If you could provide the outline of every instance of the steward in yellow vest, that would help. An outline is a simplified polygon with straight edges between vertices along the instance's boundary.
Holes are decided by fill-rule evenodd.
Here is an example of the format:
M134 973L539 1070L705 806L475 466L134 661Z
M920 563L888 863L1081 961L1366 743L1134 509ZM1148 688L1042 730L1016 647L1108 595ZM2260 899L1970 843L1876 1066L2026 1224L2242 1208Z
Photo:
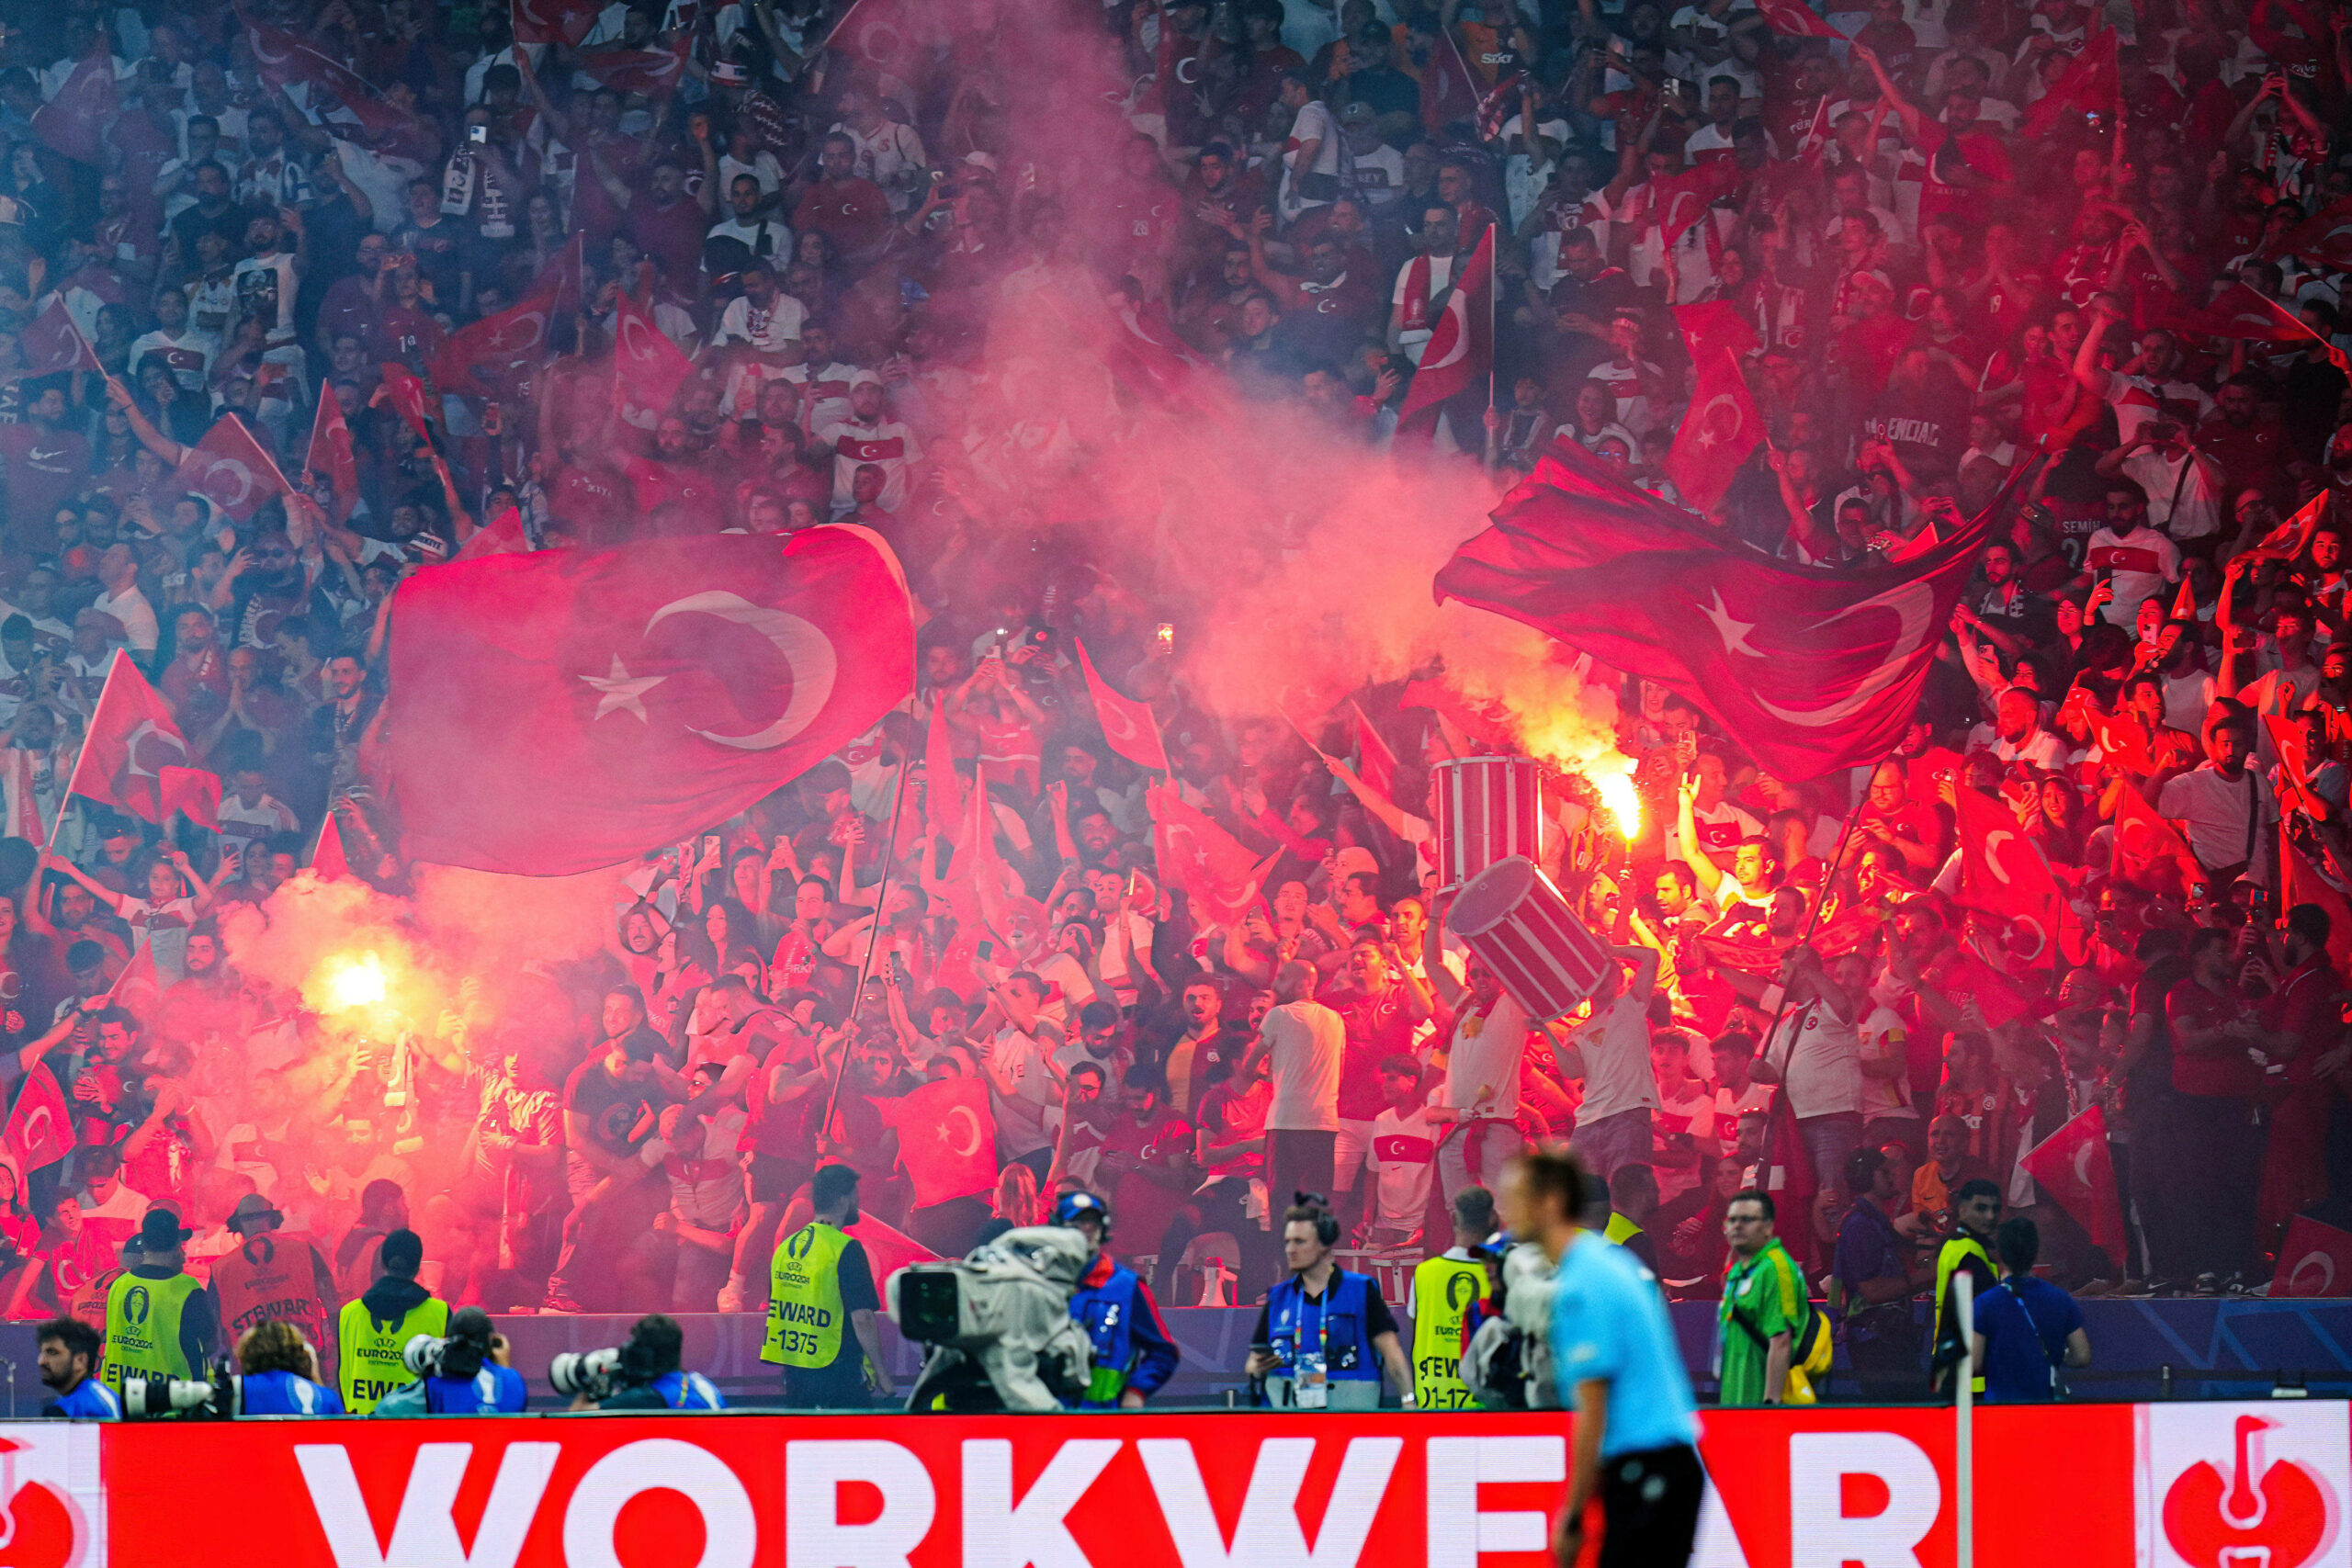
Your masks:
M868 1404L868 1371L874 1387L886 1396L895 1391L883 1365L875 1314L880 1304L865 1249L844 1231L859 1220L855 1169L838 1163L820 1168L810 1184L814 1220L781 1239L773 1258L767 1329L760 1359L783 1368L786 1404L797 1408L860 1408Z
M1464 1322L1491 1292L1485 1245L1496 1227L1493 1200L1487 1189L1472 1185L1457 1191L1453 1201L1455 1246L1441 1256L1423 1261L1413 1273L1408 1308L1412 1325L1411 1362L1418 1409L1448 1411L1476 1407L1476 1400L1460 1375Z
M150 1208L137 1235L125 1244L126 1269L108 1289L101 1378L119 1397L126 1376L202 1378L220 1346L219 1319L200 1284L185 1272L183 1244L192 1233L181 1226L177 1214L166 1207Z
M446 1337L450 1310L447 1303L431 1296L415 1280L422 1264L422 1241L413 1230L398 1229L386 1235L378 1253L378 1278L359 1298L344 1305L338 1318L337 1386L347 1411L354 1415L368 1415L387 1393L418 1381L403 1365L402 1351L410 1339L419 1334Z

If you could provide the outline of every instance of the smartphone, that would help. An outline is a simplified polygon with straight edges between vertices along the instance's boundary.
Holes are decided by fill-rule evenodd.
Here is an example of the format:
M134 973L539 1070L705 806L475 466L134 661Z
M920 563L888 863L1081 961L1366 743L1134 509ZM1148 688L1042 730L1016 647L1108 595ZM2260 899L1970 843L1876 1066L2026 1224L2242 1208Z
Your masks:
M714 833L704 837L702 840L702 853L707 856L716 852L719 845L719 837Z
M903 953L894 951L889 954L890 967L893 977L901 987L910 985L910 973Z
M1164 653L1172 652L1174 642L1174 628L1172 623L1163 622L1157 625L1155 632L1156 642L1160 651Z
M486 144L487 139L487 127L483 125L475 125L468 127L468 142L477 146Z

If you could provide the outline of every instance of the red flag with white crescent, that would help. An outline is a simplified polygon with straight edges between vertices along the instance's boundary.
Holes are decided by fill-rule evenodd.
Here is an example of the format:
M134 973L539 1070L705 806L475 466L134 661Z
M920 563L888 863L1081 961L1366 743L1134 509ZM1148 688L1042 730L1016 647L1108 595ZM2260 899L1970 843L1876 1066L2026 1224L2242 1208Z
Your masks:
M1156 855L1161 884L1181 889L1187 895L1196 923L1235 926L1257 901L1260 890L1280 852L1259 863L1241 844L1206 815L1183 801L1173 786L1156 786L1148 793L1148 808L1154 822Z
M1753 321L1730 300L1715 300L1672 307L1674 317L1694 367L1704 367L1716 364L1727 353L1742 358L1760 346Z
M2126 878L2138 884L2172 867L2183 884L2201 879L2204 874L2179 827L2158 813L2128 780L2121 782L2115 809L2115 852L2118 868Z
M2088 1233L2094 1244L2119 1263L2124 1259L2126 1242L2123 1216L2115 1179L2103 1109L2094 1102L2018 1158L2018 1164Z
M648 50L612 50L578 55L577 66L608 90L627 94L641 94L649 97L666 98L676 91L684 75L684 62L693 35L691 30L682 31L674 47Z
M885 1120L899 1133L899 1156L912 1184L914 1207L921 1207L993 1191L998 1177L994 1128L987 1081L975 1077L949 1077L928 1082L904 1097L875 1101Z
M464 562L492 556L526 552L529 548L518 508L509 506L486 524L477 528L450 558L452 562Z
M1442 406L1449 400L1487 381L1492 373L1494 349L1492 333L1495 227L1490 225L1481 235L1433 324L1398 415L1398 430L1433 438Z
M2289 232L2279 242L2279 250L2333 271L2352 270L2352 197L2336 199Z
M512 0L511 10L514 37L518 43L560 43L575 50L593 29L602 10L600 0Z
M1450 25L1442 25L1419 78L1420 110L1425 130L1432 137L1442 136L1455 121L1476 121L1481 107L1477 83L1454 38Z
M1765 424L1731 351L1724 348L1710 361L1699 360L1700 373L1688 412L1678 427L1666 470L1688 504L1700 511L1712 511L1728 489L1740 468L1765 437Z
M118 110L119 96L112 58L103 31L88 54L77 62L53 97L35 108L28 124L35 137L64 157L87 165L105 163L105 130Z
M623 419L639 429L650 429L673 400L680 386L694 373L692 360L657 327L650 310L623 290L617 290L614 351L614 407Z
M62 294L52 294L43 310L18 335L23 363L20 368L0 375L0 380L52 375L75 370L104 372L95 352L63 303Z
M37 1063L20 1085L5 1129L0 1129L0 1140L21 1173L28 1174L64 1158L71 1150L72 1122L67 1101L46 1063Z
M2233 284L2202 308L2177 312L2171 324L2179 333L2274 344L2308 343L2314 334L2276 302L2242 282Z
M1757 7L1772 31L1787 37L1814 37L1847 40L1848 36L1826 21L1802 0L1758 0Z
M2340 1297L2352 1289L2352 1233L2304 1215L2298 1215L2290 1223L2279 1248L2267 1299Z
M194 447L186 450L175 477L183 488L204 496L211 504L243 523L275 496L291 493L291 489L274 460L236 412L228 412L216 421Z
M2283 911L2306 903L2318 905L2331 919L2326 949L2330 961L2341 970L2352 958L2352 898L2324 877L2293 842L2281 823L2278 892L2278 908Z
M1118 754L1139 766L1164 773L1170 770L1157 721L1147 704L1125 697L1111 687L1096 670L1081 641L1078 646L1081 668L1107 744Z
M432 375L443 392L491 398L511 396L520 382L529 378L550 356L549 330L557 304L556 291L528 297L509 309L469 325L447 338L432 363Z
M1435 580L1436 593L1518 620L1618 669L1665 683L1709 713L1774 776L1798 781L1883 758L1903 737L1951 614L2000 510L1994 506L1901 565L1833 570L1768 559L1693 515L1631 486L1573 443L1557 443L1492 514L1494 526L1462 546Z
M402 365L387 363L379 366L380 380L377 390L370 400L372 405L389 405L397 412L421 442L430 443L429 423L432 417L424 381Z
M743 809L871 727L913 686L911 603L896 558L879 536L859 526L822 525L786 536L724 536L644 543L607 551L560 550L489 557L413 574L396 590L388 625L390 690L381 719L387 784L398 804L408 859L526 874L558 875L604 868L684 840Z
M303 467L312 474L326 476L333 490L337 521L349 517L359 497L358 483L354 442L340 403L332 388L322 388Z
M168 822L174 811L185 811L193 821L217 831L220 781L216 774L193 765L194 758L166 703L122 650L116 650L67 789L70 794L121 810L160 826Z
M2047 964L2056 961L2069 909L2041 848L2023 833L2016 813L1996 799L1971 787L1955 790L1957 823L1963 852L1961 903L2007 921L2011 953L2031 964Z

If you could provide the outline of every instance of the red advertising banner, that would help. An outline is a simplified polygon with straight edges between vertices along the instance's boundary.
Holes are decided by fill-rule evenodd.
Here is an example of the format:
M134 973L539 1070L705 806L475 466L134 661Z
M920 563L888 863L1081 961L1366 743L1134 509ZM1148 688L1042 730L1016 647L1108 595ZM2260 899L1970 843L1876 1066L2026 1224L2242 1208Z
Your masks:
M0 1426L0 1562L50 1568L168 1563L182 1568L1537 1568L1567 1457L1568 1417L1545 1414L1204 1415L1130 1416L686 1416ZM2352 1427L2342 1402L1989 1407L1977 1415L1976 1562L2090 1568L2343 1568L2352 1562ZM1713 1483L1693 1562L1702 1568L1951 1568L1954 1559L1953 1415L1945 1409L1819 1408L1707 1413L1702 1448Z

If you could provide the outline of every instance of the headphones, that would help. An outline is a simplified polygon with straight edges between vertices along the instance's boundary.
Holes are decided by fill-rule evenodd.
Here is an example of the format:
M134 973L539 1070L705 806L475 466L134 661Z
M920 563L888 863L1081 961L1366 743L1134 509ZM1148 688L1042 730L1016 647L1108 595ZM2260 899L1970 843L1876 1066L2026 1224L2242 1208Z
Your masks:
M1318 1242L1326 1247L1335 1247L1342 1235L1340 1219L1329 1212L1329 1200L1325 1195L1303 1190L1294 1190L1294 1205L1316 1208L1317 1213L1314 1223Z

